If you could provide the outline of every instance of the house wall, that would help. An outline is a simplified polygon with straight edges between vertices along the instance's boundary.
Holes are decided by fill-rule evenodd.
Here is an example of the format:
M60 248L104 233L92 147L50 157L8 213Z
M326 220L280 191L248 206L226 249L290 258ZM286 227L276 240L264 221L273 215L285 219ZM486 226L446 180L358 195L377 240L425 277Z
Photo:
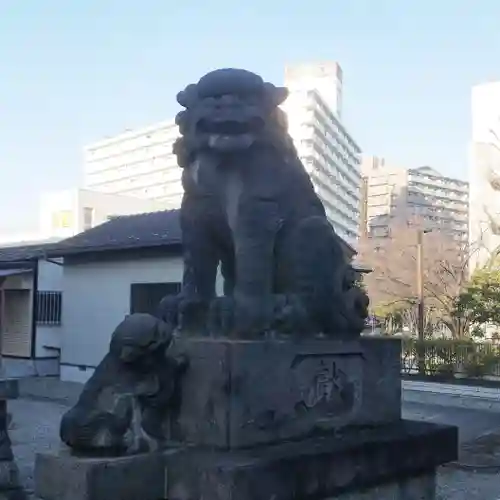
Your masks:
M61 346L61 334L63 329L62 325L36 325L36 339L35 354L36 358L50 358L59 357L59 350ZM46 261L38 261L38 291L43 292L54 291L63 292L62 301L64 305L63 275L63 267L54 263ZM62 264L62 258L54 261Z
M62 320L61 353L61 380L83 382L88 379L107 351L111 335L115 327L130 311L130 284L138 283L180 282L182 278L182 260L179 256L146 258L137 257L124 260L112 260L65 264L63 271L64 290Z

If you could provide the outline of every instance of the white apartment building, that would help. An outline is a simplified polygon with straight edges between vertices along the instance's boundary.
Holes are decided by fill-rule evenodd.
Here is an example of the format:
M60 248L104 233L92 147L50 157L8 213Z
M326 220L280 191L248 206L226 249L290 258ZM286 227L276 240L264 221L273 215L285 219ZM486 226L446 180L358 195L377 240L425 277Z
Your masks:
M366 226L368 233L374 236L385 236L392 221L396 219L410 221L414 219L421 220L427 228L445 230L457 240L463 243L467 242L469 230L468 218L469 202L469 186L467 182L457 179L444 176L435 170L426 166L417 168L407 169L387 163L385 159L372 156L362 156L362 172L366 183L365 194L365 220L361 222Z
M342 70L337 63L305 64L286 67L285 83L291 94L282 106L288 117L290 134L293 139L299 154L325 207L329 219L337 233L349 244L355 247L359 236L359 231L361 184L360 161L359 156L362 151L341 122L342 100Z
M106 221L115 216L128 215L151 212L164 209L164 204L156 201L77 188L44 193L41 197L39 216L39 239L54 238L58 239L71 237Z
M173 121L167 121L134 131L128 131L111 138L102 140L86 147L84 151L84 183L86 188L104 193L125 195L127 196L158 201L168 208L174 208L179 207L182 196L181 171L172 152L173 143L178 136L178 129Z
M500 82L491 82L472 87L472 139L469 152L470 211L470 243L475 246L478 251L470 269L483 264L493 255L500 251Z

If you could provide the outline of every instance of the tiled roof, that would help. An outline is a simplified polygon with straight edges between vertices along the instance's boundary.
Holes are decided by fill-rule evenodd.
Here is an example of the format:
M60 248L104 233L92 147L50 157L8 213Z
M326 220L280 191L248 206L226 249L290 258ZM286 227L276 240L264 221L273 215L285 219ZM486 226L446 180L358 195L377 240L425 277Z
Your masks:
M180 245L182 241L179 217L180 210L171 210L116 217L106 222L70 238L54 243L36 244L21 246L0 248L0 262L12 262L20 260L35 260L41 258L51 258L93 252L125 250ZM351 255L355 253L353 248L343 242Z
M64 240L53 246L48 253L48 257L53 257L90 252L135 249L162 246L177 245L181 243L181 233L179 221L179 210L163 211L116 217L102 224Z
M8 263L12 262L36 260L45 256L57 244L53 243L48 243L40 242L38 243L33 243L21 245L4 246L0 247L0 263Z

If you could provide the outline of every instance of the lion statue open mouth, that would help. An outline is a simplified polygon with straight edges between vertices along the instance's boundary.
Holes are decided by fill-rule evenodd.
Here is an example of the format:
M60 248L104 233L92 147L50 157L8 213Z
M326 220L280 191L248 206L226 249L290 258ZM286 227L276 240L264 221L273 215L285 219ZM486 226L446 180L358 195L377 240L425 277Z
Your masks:
M287 89L264 82L260 76L241 69L222 69L211 72L178 94L177 100L184 108L175 118L182 136L174 144L174 151L183 170L184 195L181 207L181 225L183 234L184 266L183 290L178 297L165 297L160 307L161 317L185 331L230 334L238 336L251 336L274 332L326 334L340 337L358 335L363 329L368 303L367 295L355 285L350 264L345 259L339 238L328 221L322 204L288 134L286 116L279 107L289 95ZM224 297L216 297L215 285L219 264L224 280Z

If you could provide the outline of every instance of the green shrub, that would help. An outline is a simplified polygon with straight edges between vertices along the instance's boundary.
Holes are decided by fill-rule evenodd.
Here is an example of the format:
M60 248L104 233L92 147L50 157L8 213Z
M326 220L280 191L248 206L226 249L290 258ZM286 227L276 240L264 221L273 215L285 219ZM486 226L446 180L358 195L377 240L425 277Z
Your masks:
M475 378L478 378L493 374L495 368L500 361L498 353L477 351L470 354L464 365L464 371L467 376Z

